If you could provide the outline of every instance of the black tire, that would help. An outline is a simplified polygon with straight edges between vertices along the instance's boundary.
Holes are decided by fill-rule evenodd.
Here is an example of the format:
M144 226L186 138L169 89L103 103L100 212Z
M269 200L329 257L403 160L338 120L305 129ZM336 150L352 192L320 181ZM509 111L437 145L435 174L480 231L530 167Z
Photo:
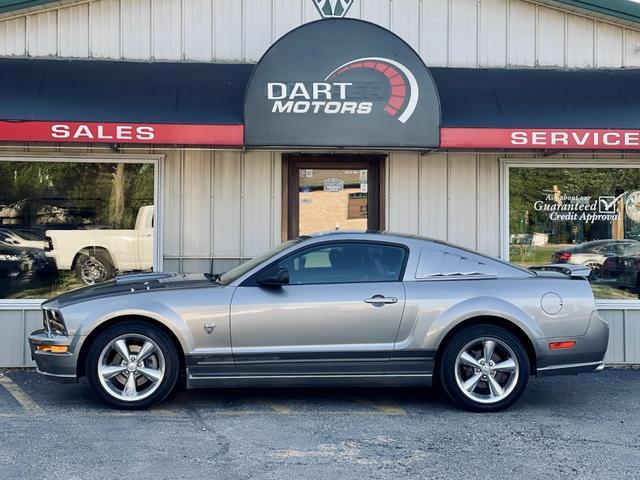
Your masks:
M84 249L78 255L76 259L74 268L76 277L79 281L86 285L90 285L106 281L116 276L116 270L113 261L110 255L107 251L100 249ZM97 273L92 277L88 273L87 268Z
M89 385L95 396L100 400L115 408L131 410L146 409L165 400L174 390L180 374L180 361L176 347L166 333L159 328L140 321L130 321L117 324L108 328L97 337L89 347L86 364L86 374ZM103 385L99 371L99 367L103 350L115 340L122 336L145 337L151 340L160 351L164 362L164 375L155 388L149 395L139 400L125 400L118 398L107 388ZM106 384L116 390L124 386L118 377L111 380L104 380ZM152 383L147 378L136 372L144 386L145 382ZM125 371L124 375L136 375Z
M489 324L478 324L463 329L455 334L447 343L436 367L438 380L449 398L463 409L478 412L494 412L506 409L515 403L525 391L530 375L530 362L526 351L520 340L510 332L500 327ZM463 372L456 376L456 361L459 355L469 345L482 339L492 339L502 343L509 347L517 360L517 375L511 377L506 373L502 374L498 373L508 379L513 378L513 386L505 397L497 401L486 399L485 402L477 400L464 393L462 388L458 381L462 374L471 369L468 379L472 376L478 374L476 369L465 366ZM484 389L491 396L488 380L480 380L476 388L481 394ZM510 353L499 344L494 355L500 355L501 352ZM492 357L499 361L499 357ZM503 378L494 376L494 379ZM481 354L479 360L483 360Z

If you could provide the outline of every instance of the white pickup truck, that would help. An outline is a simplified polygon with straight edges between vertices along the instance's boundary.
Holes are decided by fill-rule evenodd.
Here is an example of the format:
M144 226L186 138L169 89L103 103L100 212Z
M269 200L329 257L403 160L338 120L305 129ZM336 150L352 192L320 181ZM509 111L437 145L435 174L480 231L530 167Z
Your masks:
M118 273L151 269L153 261L153 219L154 209L153 205L140 207L137 216L134 230L116 229L56 230L47 230L46 235L49 242L48 256L54 259L58 270L74 270L78 279L88 285L98 283L112 278Z

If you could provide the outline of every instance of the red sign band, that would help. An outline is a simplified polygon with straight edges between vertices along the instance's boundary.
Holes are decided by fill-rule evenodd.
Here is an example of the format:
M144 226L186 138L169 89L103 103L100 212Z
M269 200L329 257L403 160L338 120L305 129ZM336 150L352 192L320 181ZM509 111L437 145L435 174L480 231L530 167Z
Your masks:
M205 125L126 123L66 122L16 121L0 121L0 141L36 141L59 142L108 143L134 143L242 146L243 145L244 125Z
M612 149L610 150L640 149L640 130L592 129L520 129L488 128L441 128L440 148L447 148L458 149L462 148L477 149L489 148L512 149L534 149L577 150L584 149L591 150Z

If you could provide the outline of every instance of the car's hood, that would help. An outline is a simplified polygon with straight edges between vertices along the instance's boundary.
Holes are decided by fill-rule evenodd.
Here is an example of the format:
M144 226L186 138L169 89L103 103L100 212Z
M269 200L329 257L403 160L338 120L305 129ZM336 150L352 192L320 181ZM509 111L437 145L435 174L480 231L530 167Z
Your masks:
M118 276L110 281L73 290L55 297L43 303L43 305L52 308L60 308L66 305L107 296L120 295L130 293L141 293L163 289L174 289L201 286L216 286L206 274L151 273L143 273Z

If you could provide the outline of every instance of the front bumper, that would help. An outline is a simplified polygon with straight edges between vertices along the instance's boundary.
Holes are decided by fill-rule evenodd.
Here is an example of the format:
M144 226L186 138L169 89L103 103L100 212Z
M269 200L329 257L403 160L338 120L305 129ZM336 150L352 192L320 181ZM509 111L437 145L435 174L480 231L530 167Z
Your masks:
M29 343L32 357L35 361L37 365L37 372L42 374L54 380L66 383L78 382L76 368L76 357L73 352L55 353L38 350L38 346L45 345L52 345L69 346L71 342L69 336L50 334L43 329L32 332L29 336Z
M608 346L609 334L609 327L606 321L595 312L589 322L587 330L584 335L572 337L538 339L538 352L543 352L538 359L537 376L572 374L600 371L604 368L604 358ZM573 348L554 350L549 348L549 342L561 342L571 340L577 342Z

